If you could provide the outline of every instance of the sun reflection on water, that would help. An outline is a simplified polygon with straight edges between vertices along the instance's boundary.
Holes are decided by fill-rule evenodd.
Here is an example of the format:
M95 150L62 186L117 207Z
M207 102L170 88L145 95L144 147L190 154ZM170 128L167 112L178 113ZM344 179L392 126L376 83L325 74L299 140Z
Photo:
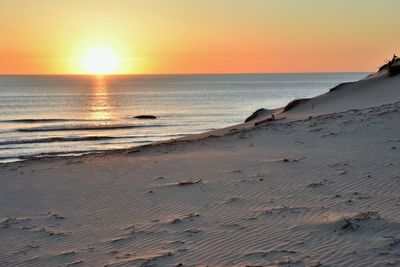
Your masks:
M90 102L90 113L89 115L91 120L105 121L110 120L114 117L114 113L111 101L109 95L109 89L107 84L107 80L105 76L96 76L94 86L92 87L93 91L92 96Z

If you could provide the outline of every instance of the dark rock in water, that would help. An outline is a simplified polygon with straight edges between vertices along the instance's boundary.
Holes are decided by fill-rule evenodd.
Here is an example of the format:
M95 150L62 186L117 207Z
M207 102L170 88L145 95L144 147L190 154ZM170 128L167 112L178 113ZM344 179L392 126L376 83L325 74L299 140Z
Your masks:
M262 116L267 114L271 112L272 111L262 108L256 111L250 116L245 120L245 124L246 123L256 119L260 116Z
M157 119L157 117L153 115L138 115L140 116L136 116L133 118L138 119Z

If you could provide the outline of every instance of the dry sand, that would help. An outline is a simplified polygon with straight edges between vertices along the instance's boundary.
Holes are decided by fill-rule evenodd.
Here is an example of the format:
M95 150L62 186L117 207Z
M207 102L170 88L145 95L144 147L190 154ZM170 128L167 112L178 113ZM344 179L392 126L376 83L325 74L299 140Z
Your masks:
M0 166L0 266L400 266L400 76L390 77L380 75L338 89L300 104L287 112L275 111L277 120L253 125L267 118L260 117L251 122L210 133L188 137L168 143L153 145L122 152L76 158L32 160Z

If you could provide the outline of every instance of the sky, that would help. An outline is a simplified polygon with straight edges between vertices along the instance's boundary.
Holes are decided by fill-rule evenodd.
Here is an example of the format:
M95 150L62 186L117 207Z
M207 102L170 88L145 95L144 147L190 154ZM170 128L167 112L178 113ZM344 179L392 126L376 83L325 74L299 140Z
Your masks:
M70 0L66 1L44 0L0 0L0 74L80 74L92 71L87 65L110 64L110 60L102 57L97 61L91 62L94 49L105 49L115 59L112 63L114 67L110 72L125 74L234 73L282 73L305 72L355 72L374 71L395 53L400 53L400 36L398 32L400 0L187 0Z

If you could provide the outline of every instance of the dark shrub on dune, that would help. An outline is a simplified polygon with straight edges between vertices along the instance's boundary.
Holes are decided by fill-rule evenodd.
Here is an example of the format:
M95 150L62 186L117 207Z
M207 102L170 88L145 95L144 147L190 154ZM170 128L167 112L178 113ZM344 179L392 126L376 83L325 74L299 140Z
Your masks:
M391 76L392 77L397 75L400 74L400 61L399 63L390 67L389 68L389 76Z
M395 55L394 55L392 59L386 61L386 64L380 67L379 71L387 70L388 72L389 77L392 77L397 75L400 74L400 58Z

